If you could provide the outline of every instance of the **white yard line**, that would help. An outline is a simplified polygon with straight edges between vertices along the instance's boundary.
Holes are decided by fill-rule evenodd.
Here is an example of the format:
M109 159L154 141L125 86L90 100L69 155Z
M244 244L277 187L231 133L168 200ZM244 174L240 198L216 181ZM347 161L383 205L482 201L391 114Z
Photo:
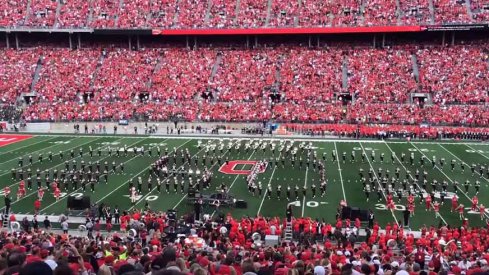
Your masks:
M395 157L396 159L401 165L406 172L407 174L408 170L405 166L399 159L398 157L388 144L387 142L385 143L388 148ZM415 182L418 189L422 191L422 196L426 191L422 189L419 185L417 180L409 173L410 178ZM446 226L447 224L447 222L446 221L440 213L438 213L438 214ZM431 204L433 207L433 202Z
M487 159L489 159L489 157L483 154L476 149L467 144L465 144L467 147L475 151L482 156Z
M338 153L336 142L334 142L334 145L336 153L336 160L338 167L338 173L339 171L341 185L344 199L345 203L346 201L347 203L345 190L344 186L344 183L342 175L342 170L340 165L339 156L339 151ZM363 147L362 148L363 150Z
M273 176L275 172L278 165L275 165L271 175L264 194L258 210L257 212L257 216L259 216L265 199L268 191L268 184L270 184L273 178ZM280 153L279 156L280 159L282 153Z
M366 157L368 158L366 158L372 170L374 175L377 180L378 188L380 188L381 191L382 189L382 193L385 199L387 199L387 198L384 191L381 186L380 181L378 177L376 172L371 163L370 158ZM391 208L390 210L392 215L394 219L394 220L398 226L400 226L396 217L393 210ZM358 142L360 145L362 149L362 152L366 154L365 150L362 143L360 142ZM337 154L338 156L338 153Z

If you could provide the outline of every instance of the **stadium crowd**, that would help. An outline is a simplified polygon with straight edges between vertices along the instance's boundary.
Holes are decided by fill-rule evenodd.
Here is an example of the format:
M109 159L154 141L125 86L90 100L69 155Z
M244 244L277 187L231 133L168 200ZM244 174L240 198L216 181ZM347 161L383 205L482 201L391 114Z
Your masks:
M415 25L426 22L431 22L431 16L429 10L429 0L402 0L399 1L401 16L400 14L401 19L404 24L411 25Z
M227 28L232 27L235 23L234 21L236 17L236 8L237 2L232 1L220 0L213 0L210 8L209 15L209 19L205 27L216 28Z
M359 102L378 103L407 102L410 93L416 91L417 85L414 77L412 61L408 51L404 49L356 49L350 55L348 61L349 75L350 73L349 85L354 92Z
M257 240L256 236L263 240L266 235L282 235L287 219L258 217L245 217L238 219L229 216L221 216L213 221L207 219L200 223L189 222L190 233L181 238L167 229L173 225L164 213L134 211L120 216L121 232L113 232L111 225L106 232L101 233L109 223L87 222L88 237L68 235L69 229L60 234L50 230L51 222L31 222L24 218L20 232L1 232L0 271L4 274L121 274L271 274L313 274L317 275L336 274L395 274L399 275L414 274L459 274L475 275L489 272L489 260L487 236L489 232L486 228L471 228L467 223L458 229L447 226L421 228L417 236L394 223L381 228L374 220L370 221L368 226L359 221L339 220L333 223L306 218L291 218L294 238L299 241L285 242L274 245L267 245ZM359 236L360 230L365 230L366 235ZM132 232L127 235L124 225Z
M443 48L431 48L419 49L416 54L420 67L420 82L426 92L432 93L434 102L443 104L464 103L484 103L489 100L488 91L489 78L487 77L488 69L488 51L478 51L471 47L467 47L462 45Z
M8 49L4 50L1 50L0 59L0 87L1 95L0 95L2 103L13 103L22 92L26 92L30 90L30 86L32 82L32 78L39 56L38 51L34 50L15 50Z
M268 8L268 1L246 0L241 1L221 0L204 1L182 0L153 1L137 0L124 1L112 0L96 0L92 2L80 1L24 0L20 1L3 1L0 5L0 27L24 27L105 28L115 27L128 29L149 27L156 28L248 28L272 27L365 26L379 26L404 24L409 25L427 24L488 22L489 13L485 7L488 2L473 0L469 1L441 0L433 0L433 10L430 10L428 1L424 0L381 1L375 0L362 1L356 0L326 1L314 0L285 2L274 0Z
M471 0L471 9L472 13L475 18L476 21L488 22L489 20L489 11L488 7L489 7L488 2L483 0Z
M301 47L242 49L201 48L196 50L168 48L146 48L136 51L120 48L102 48L97 47L74 50L63 48L32 48L19 50L5 49L0 51L1 102L7 104L28 100L23 116L26 121L104 121L124 119L146 119L162 121L178 117L188 121L254 122L267 120L321 123L372 123L483 126L489 126L489 110L486 104L489 100L489 82L487 75L489 56L483 45L473 44L444 47L416 47L410 46L379 49L367 48L345 49L339 45L320 49ZM412 98L413 93L425 95L421 100ZM417 76L415 67L420 68ZM427 101L429 96L433 104Z

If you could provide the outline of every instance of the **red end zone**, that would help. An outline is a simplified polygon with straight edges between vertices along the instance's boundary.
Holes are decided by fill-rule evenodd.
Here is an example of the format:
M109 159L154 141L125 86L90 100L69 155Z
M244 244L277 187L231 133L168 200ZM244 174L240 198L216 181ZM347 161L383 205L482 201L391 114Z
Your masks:
M0 134L0 147L15 143L28 139L32 137L32 135L18 135L4 134Z

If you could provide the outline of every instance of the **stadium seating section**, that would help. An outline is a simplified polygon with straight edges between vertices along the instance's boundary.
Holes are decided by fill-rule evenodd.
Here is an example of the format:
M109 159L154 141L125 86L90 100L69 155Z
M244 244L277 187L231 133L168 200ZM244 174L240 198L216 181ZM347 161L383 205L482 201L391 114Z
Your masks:
M368 26L473 23L487 23L489 19L489 2L482 0L457 1L453 0L383 0L340 0L336 1L306 0L285 1L279 0L212 0L208 1L182 0L149 1L141 0L97 0L89 1L79 0L75 1L35 0L19 0L15 1L1 1L0 6L0 27L68 28L171 28L181 29L198 28L230 28L295 27Z
M174 274L275 274L369 274L485 274L489 271L487 247L488 230L484 228L474 228L466 226L454 229L449 226L433 227L423 227L419 236L395 224L387 224L383 229L375 222L364 240L355 236L364 228L359 221L341 220L331 223L306 217L292 220L292 233L301 241L272 246L260 246L256 244L256 233L261 237L268 235L281 235L287 220L276 217L263 217L234 219L228 216L214 227L210 221L191 228L197 234L179 242L171 242L161 233L170 226L168 215L164 213L148 213L135 211L121 216L121 223L141 224L145 225L138 235L141 241L137 242L125 237L126 232L100 235L102 229L111 231L112 227L99 220L90 223L89 236L96 236L96 240L53 232L45 228L40 218L34 222L25 218L21 223L21 233L2 232L0 238L4 245L2 257L15 260L5 261L0 270L6 274Z
M182 48L148 48L135 51L119 48L101 49L96 47L77 50L57 48L31 48L19 50L0 49L1 100L10 105L30 93L35 94L23 114L27 121L103 120L134 119L168 120L176 117L191 121L228 121L245 122L266 120L339 123L375 123L453 125L489 126L489 104L488 52L482 44L445 46L425 47L400 46L381 49L369 48L345 49L339 45L324 48L280 47L249 49L230 49L202 48L194 50ZM429 94L432 101L412 100L413 93ZM353 97L352 101L343 101L342 97Z

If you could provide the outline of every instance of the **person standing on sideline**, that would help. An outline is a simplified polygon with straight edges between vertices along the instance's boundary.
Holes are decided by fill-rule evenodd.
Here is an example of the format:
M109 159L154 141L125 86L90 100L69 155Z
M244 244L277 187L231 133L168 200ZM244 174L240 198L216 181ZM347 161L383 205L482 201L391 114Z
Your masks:
M291 222L292 216L293 215L292 212L292 205L290 204L287 206L286 213L287 222Z
M372 210L370 209L369 208L368 221L368 226L371 230L373 228L375 216Z
M61 223L62 231L63 229L63 234L68 234L69 225L66 219Z
M49 219L48 220L48 216L45 216L45 220L43 221L45 229L48 230L50 230L51 226L51 223Z

